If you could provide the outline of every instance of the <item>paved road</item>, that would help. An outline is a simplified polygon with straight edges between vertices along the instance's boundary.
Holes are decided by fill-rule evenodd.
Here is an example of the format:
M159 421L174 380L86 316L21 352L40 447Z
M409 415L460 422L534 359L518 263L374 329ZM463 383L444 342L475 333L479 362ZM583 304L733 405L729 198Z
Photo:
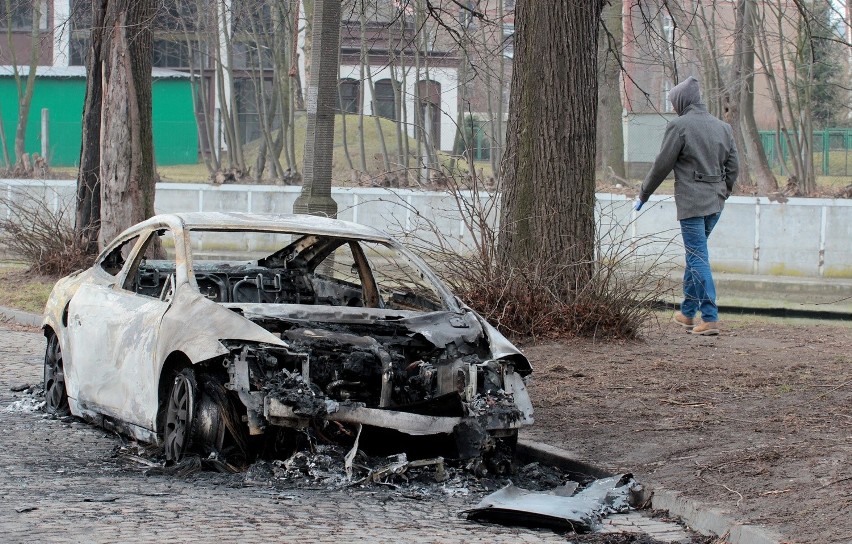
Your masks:
M268 486L246 486L240 478L204 472L184 479L167 475L144 475L145 468L113 453L123 440L105 431L68 417L65 421L47 418L42 413L7 409L24 394L9 391L15 385L41 382L43 339L38 333L11 331L0 327L0 542L263 542L480 542L499 543L566 542L565 537L549 532L481 525L460 519L457 513L478 503L479 495L447 495L423 499L409 497L381 488L364 491L292 490L281 491Z

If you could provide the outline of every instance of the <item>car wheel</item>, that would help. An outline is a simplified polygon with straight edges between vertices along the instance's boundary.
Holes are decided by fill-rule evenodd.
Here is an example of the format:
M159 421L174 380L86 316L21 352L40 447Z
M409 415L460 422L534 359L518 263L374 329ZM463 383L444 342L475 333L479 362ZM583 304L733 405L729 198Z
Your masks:
M198 395L198 388L194 372L191 368L185 368L176 374L166 404L166 416L164 434L164 448L167 461L176 462L181 460L190 447L193 436Z
M70 414L61 349L58 337L54 332L48 336L44 362L45 413L61 416Z

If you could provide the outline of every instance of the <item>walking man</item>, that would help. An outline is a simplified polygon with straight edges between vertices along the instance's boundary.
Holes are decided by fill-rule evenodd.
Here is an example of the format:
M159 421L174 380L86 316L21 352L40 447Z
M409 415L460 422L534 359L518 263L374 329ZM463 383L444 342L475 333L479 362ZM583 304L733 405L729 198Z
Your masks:
M719 328L715 286L710 267L707 240L719 218L725 201L731 194L738 172L738 157L731 126L709 114L701 100L698 80L691 76L670 90L669 99L679 116L667 125L660 152L644 181L635 205L638 211L673 169L675 174L674 195L686 256L686 263L683 280L684 300L672 319L695 335L719 335ZM695 316L700 311L702 323L696 323Z

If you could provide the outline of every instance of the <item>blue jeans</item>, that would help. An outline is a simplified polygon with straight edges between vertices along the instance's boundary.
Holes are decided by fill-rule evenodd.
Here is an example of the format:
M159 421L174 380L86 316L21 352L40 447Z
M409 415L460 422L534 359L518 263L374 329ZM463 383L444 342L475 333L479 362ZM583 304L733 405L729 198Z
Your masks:
M686 316L691 318L700 310L702 320L706 322L714 322L718 320L718 308L716 302L716 290L710 267L707 240L719 218L721 213L716 213L711 215L688 218L680 221L681 228L686 257L686 264L683 281L683 287L684 299L681 305L681 312Z

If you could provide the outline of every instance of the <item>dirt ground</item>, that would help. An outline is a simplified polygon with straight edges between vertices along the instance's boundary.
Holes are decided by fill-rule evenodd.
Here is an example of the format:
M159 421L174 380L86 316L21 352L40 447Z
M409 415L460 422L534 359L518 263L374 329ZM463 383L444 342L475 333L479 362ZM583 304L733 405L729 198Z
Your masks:
M530 388L536 412L536 423L526 436L575 451L583 460L618 471L632 471L638 480L683 492L686 496L723 510L742 522L764 526L780 532L793 543L852 543L852 322L778 321L737 318L725 322L722 337L695 337L667 320L649 328L643 341L619 343L581 340L525 346L535 370Z

